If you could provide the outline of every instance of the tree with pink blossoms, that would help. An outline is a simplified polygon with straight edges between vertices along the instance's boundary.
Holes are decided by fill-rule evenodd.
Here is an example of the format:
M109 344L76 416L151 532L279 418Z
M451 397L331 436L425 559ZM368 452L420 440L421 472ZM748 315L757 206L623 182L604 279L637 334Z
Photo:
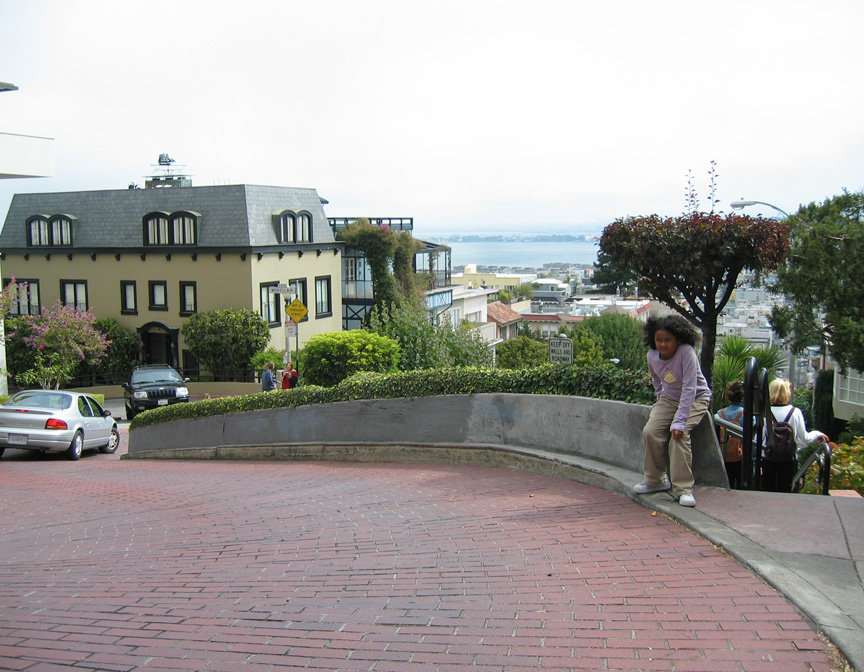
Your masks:
M95 317L92 312L64 305L57 301L53 307L43 310L41 315L20 317L12 336L20 338L27 347L36 351L34 367L15 377L18 384L29 385L37 384L44 389L58 389L61 384L71 380L80 362L95 364L103 357L109 344L105 336L94 327Z

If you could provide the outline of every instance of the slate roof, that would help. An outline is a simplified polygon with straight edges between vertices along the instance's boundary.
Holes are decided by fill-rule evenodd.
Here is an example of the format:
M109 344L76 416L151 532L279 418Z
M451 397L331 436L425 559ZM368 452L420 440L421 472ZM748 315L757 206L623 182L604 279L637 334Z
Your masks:
M285 245L279 243L272 221L272 213L287 210L297 212L304 210L312 214L313 246L336 242L316 189L249 185L237 185L20 194L14 195L0 238L0 252L33 251L27 244L26 220L35 215L71 215L75 217L73 228L73 249L104 250L143 249L143 219L146 214L158 211L172 212L191 211L202 215L197 249L251 249Z

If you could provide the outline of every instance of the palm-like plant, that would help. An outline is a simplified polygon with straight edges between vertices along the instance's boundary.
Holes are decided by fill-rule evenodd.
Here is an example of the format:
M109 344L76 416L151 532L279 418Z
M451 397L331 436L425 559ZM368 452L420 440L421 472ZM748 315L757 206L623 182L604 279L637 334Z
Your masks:
M721 340L715 360L712 383L714 394L714 409L722 408L728 405L725 392L727 384L736 380L743 380L745 373L747 360L751 357L756 357L758 369L767 368L769 380L776 377L777 371L782 362L782 354L778 346L755 346L742 337L733 335L727 335Z

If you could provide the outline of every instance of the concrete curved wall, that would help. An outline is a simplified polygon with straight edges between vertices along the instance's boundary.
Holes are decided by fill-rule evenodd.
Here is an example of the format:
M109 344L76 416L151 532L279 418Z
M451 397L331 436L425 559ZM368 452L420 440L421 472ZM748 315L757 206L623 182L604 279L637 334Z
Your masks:
M548 395L479 394L355 401L237 413L137 428L130 432L128 458L219 459L335 459L359 461L434 461L513 465L514 461L533 464L529 469L549 471L549 464L539 469L539 463L576 466L601 474L620 469L628 481L633 473L641 475L643 456L641 432L651 409L647 406L579 397ZM697 485L728 487L723 460L710 417L706 416L693 433L693 468Z

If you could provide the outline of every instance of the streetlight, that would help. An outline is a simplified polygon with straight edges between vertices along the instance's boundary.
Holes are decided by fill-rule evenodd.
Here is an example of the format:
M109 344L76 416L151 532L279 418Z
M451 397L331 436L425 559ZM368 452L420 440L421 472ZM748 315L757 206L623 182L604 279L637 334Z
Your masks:
M791 217L788 213L773 204L762 201L750 200L745 200L741 200L735 201L730 204L733 209L738 210L755 205L765 205L779 212L786 218ZM794 387L796 375L796 354L790 348L789 353L789 378Z
M772 208L781 213L784 217L789 218L789 214L780 208L770 203L754 200L738 200L731 203L732 209L739 210L749 206L757 205L764 205Z

